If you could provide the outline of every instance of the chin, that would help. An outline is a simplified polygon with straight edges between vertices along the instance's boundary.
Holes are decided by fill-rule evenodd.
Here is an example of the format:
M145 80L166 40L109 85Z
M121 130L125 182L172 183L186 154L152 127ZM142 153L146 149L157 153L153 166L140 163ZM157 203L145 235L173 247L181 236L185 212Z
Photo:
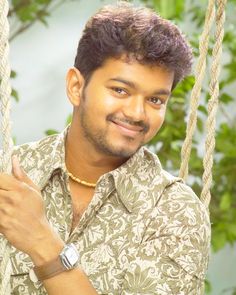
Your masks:
M118 150L120 151L116 151L111 154L113 156L121 158L129 158L137 151L123 150Z
M107 140L104 139L104 137L97 137L95 142L95 140L93 141L94 145L98 152L102 152L104 154L108 156L123 158L128 158L135 154L138 149L142 146L143 146L143 141L136 141L136 142L131 138L126 139L126 140L114 138Z
M128 158L130 157L137 152L137 151L141 146L134 147L130 147L126 146L127 147L116 147L110 148L110 155L122 158Z

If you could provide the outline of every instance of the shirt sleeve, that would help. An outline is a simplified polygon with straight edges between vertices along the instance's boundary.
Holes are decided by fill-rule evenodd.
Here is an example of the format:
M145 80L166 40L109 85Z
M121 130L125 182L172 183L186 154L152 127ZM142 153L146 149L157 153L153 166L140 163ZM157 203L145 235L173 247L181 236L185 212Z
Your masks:
M146 230L144 238L136 251L130 248L130 253L135 253L129 256L129 266L124 278L124 282L122 295L140 294L177 295L197 295L204 294L204 281L207 268L210 246L210 223L207 210L191 189L182 183L178 183L167 188L156 207L152 218Z

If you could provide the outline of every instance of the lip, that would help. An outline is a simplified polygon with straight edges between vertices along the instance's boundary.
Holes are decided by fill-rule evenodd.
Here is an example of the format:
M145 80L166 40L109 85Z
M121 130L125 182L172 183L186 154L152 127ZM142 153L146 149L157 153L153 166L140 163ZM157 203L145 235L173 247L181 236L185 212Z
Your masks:
M143 127L139 126L131 125L127 123L119 121L112 120L111 122L117 127L118 127L120 131L124 134L128 136L134 137L138 135L143 131Z

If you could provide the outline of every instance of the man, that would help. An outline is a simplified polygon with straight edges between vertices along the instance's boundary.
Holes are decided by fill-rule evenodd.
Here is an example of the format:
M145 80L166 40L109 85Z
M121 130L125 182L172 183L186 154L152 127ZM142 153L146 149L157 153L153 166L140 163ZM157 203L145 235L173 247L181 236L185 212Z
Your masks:
M167 105L173 87L190 72L192 56L191 50L177 27L145 8L136 8L129 4L121 3L114 6L105 7L88 21L79 44L74 67L69 70L67 77L67 95L73 106L73 117L71 125L61 134L48 137L38 142L26 144L15 148L13 159L13 175L0 174L0 231L13 246L11 256L13 271L11 282L12 294L77 294L202 294L208 258L210 235L210 226L207 210L189 187L162 169L158 157L143 147L157 132L163 123Z

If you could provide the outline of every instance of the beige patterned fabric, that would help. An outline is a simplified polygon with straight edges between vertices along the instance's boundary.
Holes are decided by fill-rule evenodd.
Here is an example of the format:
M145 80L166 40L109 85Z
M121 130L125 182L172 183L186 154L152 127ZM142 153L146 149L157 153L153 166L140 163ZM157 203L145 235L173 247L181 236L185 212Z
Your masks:
M98 181L93 198L75 230L70 234L72 222L72 206L64 160L65 155L64 146L66 131L58 135L50 136L38 142L26 144L15 148L15 152L18 156L22 166L34 182L41 188L47 211L47 216L51 224L65 242L74 242L78 248L81 256L81 267L87 275L99 294L115 295L152 294L169 295L173 294L184 295L192 295L204 294L203 290L205 274L208 262L210 243L210 224L207 210L192 190L179 179L172 176L162 169L158 157L143 147L124 164L119 168L104 175ZM12 248L11 258L13 265L13 274L11 278L12 294L17 295L41 295L46 293L41 283L33 283L29 276L29 270L33 267L32 263L27 255Z

